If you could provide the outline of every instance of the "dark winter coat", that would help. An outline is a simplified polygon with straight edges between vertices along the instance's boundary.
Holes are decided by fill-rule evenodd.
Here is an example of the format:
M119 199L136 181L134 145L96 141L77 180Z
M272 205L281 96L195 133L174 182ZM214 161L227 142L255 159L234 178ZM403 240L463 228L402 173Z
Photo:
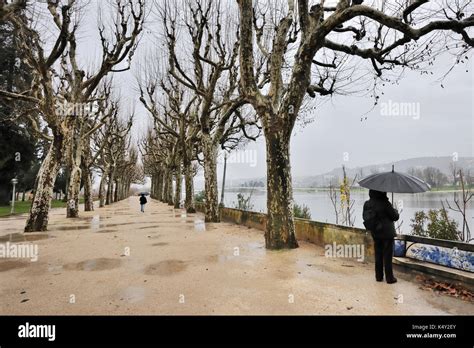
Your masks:
M140 199L140 204L142 205L147 203L147 200L145 196L141 196Z
M396 237L396 232L394 222L399 219L399 215L398 210L394 209L387 196L385 192L381 192L373 190L369 190L369 195L370 199L364 203L363 212L364 217L366 212L369 208L376 212L377 227L375 231L371 231L373 237L380 239L390 239Z

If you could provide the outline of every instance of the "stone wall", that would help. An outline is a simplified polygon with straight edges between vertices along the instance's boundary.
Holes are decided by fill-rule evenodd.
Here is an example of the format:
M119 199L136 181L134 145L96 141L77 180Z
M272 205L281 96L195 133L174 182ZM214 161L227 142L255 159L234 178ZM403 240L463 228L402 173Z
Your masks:
M323 247L329 244L345 245L349 244L356 245L364 245L365 254L366 260L373 261L373 256L374 252L372 239L365 229L355 228L303 219L295 218L295 227L297 240L306 241ZM221 217L222 221L230 222L254 228L263 231L265 230L266 220L266 214L263 213L244 211L232 208L221 208ZM197 210L203 212L204 208L203 204L196 204Z

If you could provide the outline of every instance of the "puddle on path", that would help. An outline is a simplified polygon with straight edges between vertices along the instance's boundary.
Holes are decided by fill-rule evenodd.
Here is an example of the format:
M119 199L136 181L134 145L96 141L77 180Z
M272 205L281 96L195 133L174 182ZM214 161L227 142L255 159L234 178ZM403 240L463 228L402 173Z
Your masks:
M129 303L134 303L139 302L144 300L145 296L145 289L141 287L135 287L131 286L124 289L120 292L120 300L123 300Z
M95 232L100 233L108 233L119 232L119 231L112 229L102 229Z
M66 270L74 270L95 271L110 270L119 267L121 264L121 260L116 259L104 258L98 258L96 259L87 260L77 263L72 263L64 265L63 268Z
M28 266L30 263L26 261L12 260L3 260L5 261L0 261L0 272L3 272L8 271L14 269L24 268Z
M225 255L221 255L213 254L215 255L210 255L205 258L207 262L217 263L215 262L221 263L225 262L231 259L236 258L231 256Z
M194 230L198 232L202 232L206 231L206 225L204 221L205 220L203 220L198 219L194 221Z
M51 238L55 238L45 233L33 233L35 234L27 233L11 233L13 234L9 234L1 236L0 237L0 243L9 242L17 242L32 241L36 241Z
M109 227L113 227L127 225L136 224L136 222L128 222L124 223L116 223L100 224L99 226L100 228Z
M56 226L52 228L49 229L52 231L65 231L78 230L82 230L91 229L91 226L89 225L82 225L72 226L68 225L70 226Z
M99 215L95 215L95 217L94 215L91 221L91 228L94 230L98 230L100 226L100 217Z
M155 225L151 226L140 227L137 229L141 229L141 230L145 229L158 228L162 226L159 225Z
M151 275L170 276L177 273L184 271L187 267L186 262L179 260L167 260L146 266L144 274Z

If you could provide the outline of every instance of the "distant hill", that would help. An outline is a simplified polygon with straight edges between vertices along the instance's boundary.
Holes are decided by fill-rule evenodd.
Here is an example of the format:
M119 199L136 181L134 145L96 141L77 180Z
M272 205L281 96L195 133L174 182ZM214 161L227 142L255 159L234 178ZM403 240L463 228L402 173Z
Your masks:
M378 172L390 171L393 163L396 171L407 173L410 168L422 169L428 167L433 167L438 169L443 173L448 176L448 178L452 177L452 169L451 165L455 163L456 167L474 172L474 157L459 157L457 162L453 162L453 157L447 156L442 157L421 157L402 160L398 161L352 168L346 165L346 171L348 176L353 178L355 175L359 178ZM327 186L333 180L337 180L343 176L342 167L338 167L326 173L317 175L293 177L293 183L295 188L302 188ZM265 178L256 178L248 179L232 180L231 186L235 187L242 186L251 181L265 181Z

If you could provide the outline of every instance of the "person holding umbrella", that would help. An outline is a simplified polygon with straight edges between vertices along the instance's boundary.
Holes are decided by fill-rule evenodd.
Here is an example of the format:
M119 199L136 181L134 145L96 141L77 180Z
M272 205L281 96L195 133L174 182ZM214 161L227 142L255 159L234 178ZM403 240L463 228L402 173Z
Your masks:
M385 269L385 277L388 284L397 283L397 281L393 274L392 263L394 239L396 236L396 232L394 222L399 219L399 214L397 210L393 208L393 193L416 193L428 191L430 187L427 183L417 177L395 171L393 164L390 172L377 173L369 176L359 181L359 185L369 189L369 195L370 199L364 203L363 212L364 225L371 233L374 240L376 281L383 281L383 274ZM386 192L392 192L392 204L388 199Z
M140 199L139 200L141 208L141 212L144 213L144 209L145 205L147 202L147 200L145 196L145 193L141 193L140 195Z
M399 214L389 201L386 192L373 190L369 190L369 195L370 199L364 203L363 212L364 223L371 232L374 241L375 257L375 267L376 281L380 282L383 281L385 269L385 277L388 284L396 283L398 280L394 277L392 263L394 239L396 236L396 232L394 222L399 219Z

